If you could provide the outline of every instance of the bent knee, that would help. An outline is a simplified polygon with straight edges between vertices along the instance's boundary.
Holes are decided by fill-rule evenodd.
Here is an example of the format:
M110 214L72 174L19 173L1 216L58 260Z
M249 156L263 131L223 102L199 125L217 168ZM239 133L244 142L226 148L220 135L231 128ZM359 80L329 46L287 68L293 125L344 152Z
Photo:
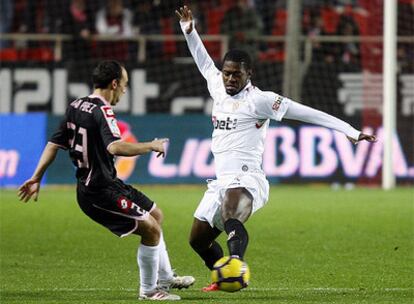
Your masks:
M160 226L162 224L164 217L162 210L160 208L156 207L150 214L152 215L150 216L153 216Z
M253 199L250 193L244 188L235 188L233 189L228 189L226 192L221 211L222 218L224 222L231 218L237 219L244 223L248 219L252 212L253 206Z
M197 251L197 252L206 250L207 249L208 249L211 244L211 242L206 241L200 238L191 237L190 235L189 242L190 246L194 249L193 250Z
M161 234L161 229L159 225L158 224L154 224L147 227L145 233L146 231L146 234L154 238L155 238L159 239Z
M157 221L151 216L149 216L146 220L138 222L138 227L135 233L141 236L142 240L146 243L150 243L152 245L157 245L159 242L160 237L161 233L161 228Z
M191 247L195 250L199 249L201 244L201 242L195 238L194 239L191 235L189 238L189 241L188 241Z

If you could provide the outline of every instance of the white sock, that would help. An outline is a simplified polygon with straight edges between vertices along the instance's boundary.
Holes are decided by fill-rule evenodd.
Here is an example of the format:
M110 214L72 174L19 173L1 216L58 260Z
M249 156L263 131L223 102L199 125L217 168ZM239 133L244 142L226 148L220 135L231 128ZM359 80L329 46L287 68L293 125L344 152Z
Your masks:
M150 291L156 288L157 278L158 273L159 255L159 245L155 246L147 246L140 243L137 254L137 259L140 275L140 292L145 293Z
M165 240L164 242L163 232L161 231L159 246L159 262L158 277L159 281L167 281L171 280L173 276L173 272L166 247Z

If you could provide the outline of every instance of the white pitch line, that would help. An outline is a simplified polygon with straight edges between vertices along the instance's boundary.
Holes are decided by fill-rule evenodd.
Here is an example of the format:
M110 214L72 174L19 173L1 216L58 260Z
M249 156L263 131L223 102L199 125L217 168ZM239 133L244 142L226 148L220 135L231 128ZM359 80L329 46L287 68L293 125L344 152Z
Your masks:
M379 291L386 292L399 292L414 291L414 288L357 288L331 288L327 287L305 288L289 288L277 287L273 288L272 287L268 288L247 288L244 292L253 291L281 291L279 292L288 291L294 291L301 292L299 291L309 292L364 292L366 291L371 292ZM137 292L137 288L121 288L117 289L111 288L54 288L50 289L44 288L39 288L37 289L23 290L23 291L56 292L85 292L108 291L120 291ZM188 291L197 291L196 289L190 290Z

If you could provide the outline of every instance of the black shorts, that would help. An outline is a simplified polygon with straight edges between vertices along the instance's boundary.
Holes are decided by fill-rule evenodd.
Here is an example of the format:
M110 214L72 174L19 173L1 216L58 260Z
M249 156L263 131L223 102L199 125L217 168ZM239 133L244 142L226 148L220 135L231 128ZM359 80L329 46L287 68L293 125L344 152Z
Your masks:
M156 207L155 203L142 193L131 186L124 184L120 179L105 187L91 189L82 185L78 185L77 190L77 200L79 205L83 212L93 220L102 225L118 236L123 237L135 231L138 225L138 220L144 220L148 217L150 212Z

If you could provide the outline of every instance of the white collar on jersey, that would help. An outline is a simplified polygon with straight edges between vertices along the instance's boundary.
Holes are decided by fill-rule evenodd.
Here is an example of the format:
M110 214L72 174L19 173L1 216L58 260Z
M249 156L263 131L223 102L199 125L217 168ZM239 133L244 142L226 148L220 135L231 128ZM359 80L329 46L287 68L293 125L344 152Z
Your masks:
M252 87L253 87L253 86L250 80L249 79L246 85L240 92L235 95L231 96L233 98L237 98L235 99L241 98L244 92L248 90Z
M92 98L97 98L101 100L103 102L104 102L105 105L111 106L110 104L103 96L95 94L92 94L87 97Z

